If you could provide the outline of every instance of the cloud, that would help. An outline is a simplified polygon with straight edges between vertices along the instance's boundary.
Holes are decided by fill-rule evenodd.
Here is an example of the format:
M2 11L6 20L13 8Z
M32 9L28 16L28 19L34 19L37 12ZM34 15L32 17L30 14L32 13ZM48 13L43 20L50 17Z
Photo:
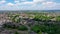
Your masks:
M60 8L60 3L52 2L46 2L42 3L42 5L44 8L45 9L57 10L59 10Z
M28 1L26 0L19 0L22 1Z
M15 1L13 2L18 3L20 2L15 0Z
M13 6L15 4L11 3L7 3L8 6Z
M30 2L26 0L15 0L14 3L8 2L10 3L6 3L4 6L0 6L0 10L50 10L53 9L51 10L60 9L60 3L55 2L51 1L43 0L34 0ZM24 1L24 2L23 3L23 1Z
M1 2L0 0L0 4L3 4L7 1L3 0Z
M52 2L43 2L42 5L48 7L52 7L56 5L58 3Z
M45 0L33 0L33 2L43 2L47 0Z

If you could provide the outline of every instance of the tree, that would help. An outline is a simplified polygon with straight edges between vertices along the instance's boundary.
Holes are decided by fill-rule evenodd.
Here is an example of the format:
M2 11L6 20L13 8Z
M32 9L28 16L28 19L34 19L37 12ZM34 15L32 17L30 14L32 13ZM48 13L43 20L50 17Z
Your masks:
M34 20L39 21L39 20L44 21L48 21L53 18L52 16L42 15L35 15Z
M41 28L40 30L40 26L36 25L32 27L31 30L37 33L40 32Z
M22 25L21 25L16 29L20 30L25 31L23 30L28 30L28 28L26 26Z
M19 34L21 34L17 32L17 31L13 34Z
M38 31L38 34L42 34L41 30L39 33Z
M14 22L18 23L19 21L20 23L20 19L19 14L15 14L17 15L11 15L9 16L11 21Z
M60 16L57 16L56 19L56 21L60 21Z

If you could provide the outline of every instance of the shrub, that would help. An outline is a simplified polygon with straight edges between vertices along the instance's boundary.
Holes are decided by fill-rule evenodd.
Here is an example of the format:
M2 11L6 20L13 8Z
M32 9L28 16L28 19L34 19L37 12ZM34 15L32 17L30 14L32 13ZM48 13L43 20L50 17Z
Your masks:
M31 30L37 33L40 31L40 26L36 25L32 27Z
M56 21L60 21L60 16L57 16L56 19Z
M13 34L19 34L17 31Z
M34 20L39 21L39 20L44 21L50 21L50 19L54 18L51 16L44 15L46 16L42 15L35 15Z
M7 23L3 24L3 27L9 29L10 28L11 29L15 29L16 28L15 24L11 23Z
M38 31L38 34L42 34L41 30L39 33Z
M21 25L16 29L20 30L25 31L23 30L28 30L28 28L26 26L22 25Z
M15 29L25 31L23 30L28 30L28 28L27 27L23 25L17 26L13 24L8 24L10 23L6 24L6 22L3 26L3 28L11 29Z

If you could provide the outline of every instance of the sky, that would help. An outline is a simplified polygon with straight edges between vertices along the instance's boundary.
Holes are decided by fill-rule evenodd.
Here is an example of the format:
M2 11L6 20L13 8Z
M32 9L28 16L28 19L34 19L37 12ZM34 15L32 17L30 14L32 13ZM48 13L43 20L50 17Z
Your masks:
M0 0L0 10L60 10L60 0Z

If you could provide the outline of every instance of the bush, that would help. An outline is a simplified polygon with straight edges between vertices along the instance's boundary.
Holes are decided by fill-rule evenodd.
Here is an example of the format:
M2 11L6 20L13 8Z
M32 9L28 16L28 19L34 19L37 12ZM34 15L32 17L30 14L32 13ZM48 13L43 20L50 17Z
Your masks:
M19 34L17 31L13 34Z
M37 33L40 32L40 26L36 25L32 27L31 30Z
M28 30L28 28L26 26L22 25L21 25L16 29L20 30L25 31L23 30Z
M51 16L44 15L46 16L42 15L35 15L34 20L39 21L39 20L42 21L50 21L50 19L54 18Z
M42 34L41 30L39 33L38 31L38 34Z
M57 16L56 19L56 21L60 21L60 16Z
M17 14L9 16L11 21L14 22L19 23L20 21L20 19L19 14Z
M10 29L8 28L12 29L15 29L16 28L15 24L11 23L5 23L4 25L3 23L3 28L5 28Z
M23 30L28 30L28 28L27 27L23 25L17 26L12 23L13 24L8 24L10 23L6 24L6 22L3 26L3 28L11 29L15 29L25 31Z
M52 34L60 34L60 24L52 23L44 23L46 24L39 25L35 25L31 28L32 30L33 31L37 33L40 33L40 31L45 33Z

